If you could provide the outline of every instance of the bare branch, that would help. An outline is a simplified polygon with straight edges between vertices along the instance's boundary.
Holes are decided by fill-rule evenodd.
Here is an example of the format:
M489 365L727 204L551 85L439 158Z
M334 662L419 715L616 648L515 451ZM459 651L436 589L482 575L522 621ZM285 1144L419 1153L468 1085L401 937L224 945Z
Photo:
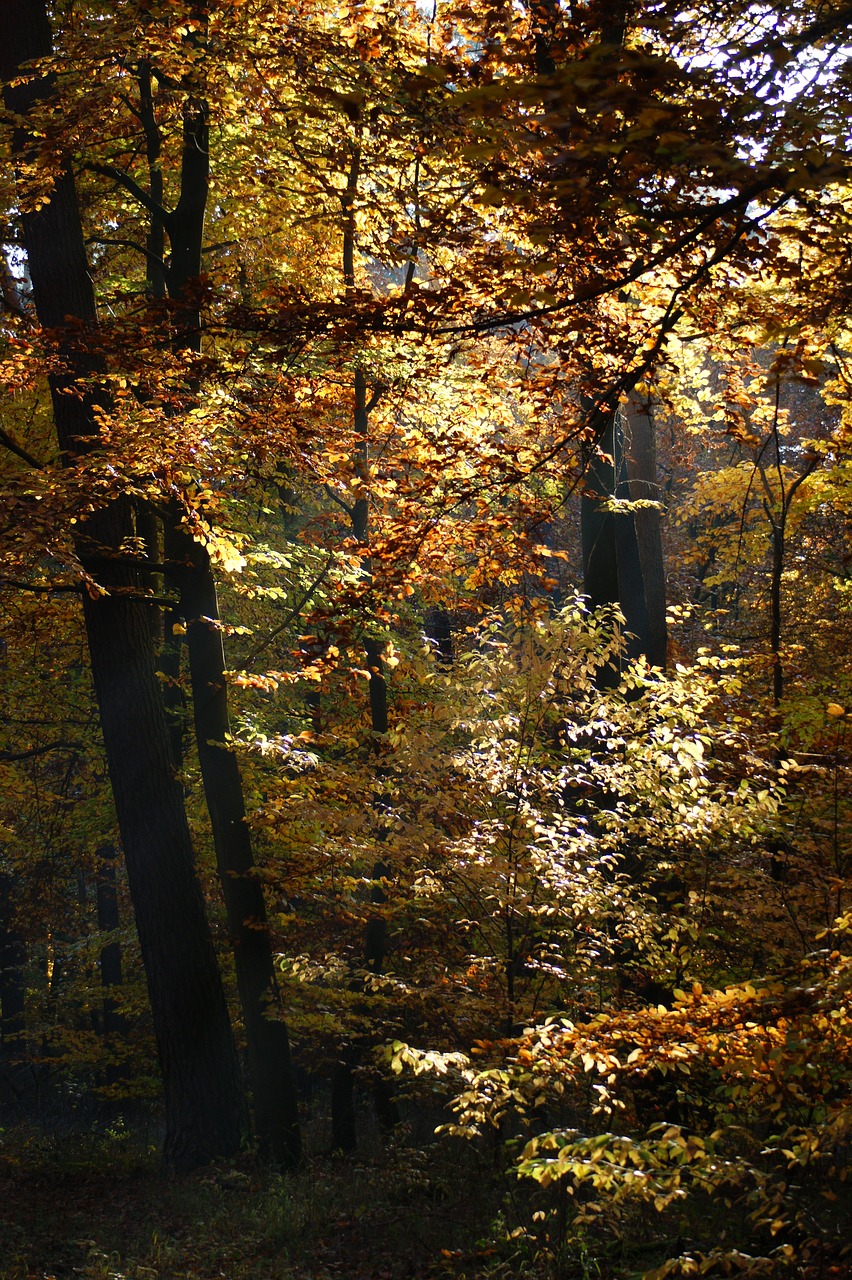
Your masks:
M35 469L42 471L47 470L46 466L15 441L3 428L0 428L0 443L8 450L20 459Z
M258 645L251 652L245 662L246 667L276 639L299 615L327 575L333 562L334 556L332 552L321 571L314 579L295 606L291 609L283 621Z
M160 267L164 266L162 258L140 245L133 241L119 238L90 237L86 240L86 244L108 245L126 248L135 251Z
M116 166L97 162L89 162L83 167L89 171L111 179L123 188L156 219L168 229L172 225L174 215L156 200L128 174Z
M7 751L0 751L0 762L16 762L28 759L54 751L60 750L67 751L79 751L83 749L83 744L76 742L57 741L43 746L30 748L19 752Z

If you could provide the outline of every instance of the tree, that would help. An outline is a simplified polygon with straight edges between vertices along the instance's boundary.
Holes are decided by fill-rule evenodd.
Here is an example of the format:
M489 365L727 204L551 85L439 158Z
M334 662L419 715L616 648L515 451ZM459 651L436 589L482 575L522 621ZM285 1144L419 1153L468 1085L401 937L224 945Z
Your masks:
M231 731L222 636L216 587L209 555L201 532L187 530L187 513L171 502L164 508L164 550L180 592L179 613L185 618L196 742L234 954L237 981L246 1028L253 1093L255 1131L262 1150L285 1167L295 1168L301 1155L296 1096L288 1038L272 956L263 890L255 869L238 762L228 743ZM210 124L209 107L203 96L203 75L194 83L188 79L182 111L183 129L178 197L173 211L162 206L162 177L146 202L152 223L146 253L168 240L171 252L168 268L162 263L168 294L175 304L175 331L171 342L179 358L183 352L201 354L203 328L200 310L193 296L202 275L202 246L209 177ZM148 155L160 158L162 140L149 92L151 69L140 65L140 113ZM198 35L203 35L203 16L199 14ZM133 189L132 179L125 175L122 181Z
M197 879L181 793L172 767L165 720L156 679L145 605L133 571L122 566L122 547L136 535L128 499L116 495L83 522L76 542L82 567L103 585L86 594L83 606L97 700L151 1000L166 1101L165 1164L179 1171L238 1149L244 1129L244 1101L235 1047ZM40 206L33 208L22 188L24 238L35 305L43 330L56 332L59 354L66 371L51 376L51 394L60 450L68 468L97 443L99 411L108 410L108 401L96 386L101 365L86 354L85 334L96 326L96 310L79 217L74 179L64 157ZM18 118L15 146L20 166L32 165L37 144L28 130L30 113L51 94L51 83L28 65L51 54L51 32L42 0L24 3L3 5L5 102Z
M665 662L663 566L650 403L691 465L712 434L711 415L685 407L693 390L734 406L749 389L698 385L721 348L731 359L797 325L791 293L847 347L821 271L825 253L843 243L844 128L838 121L846 10L667 5L446 5L429 17L414 4L355 4L346 17L315 4L108 5L92 0L57 22L56 88L64 107L37 116L43 154L71 154L104 321L87 329L91 448L59 476L41 462L40 414L12 413L2 443L32 480L12 487L22 535L3 534L21 579L38 589L130 590L173 639L186 629L196 733L182 771L193 822L202 774L236 952L257 1100L275 1105L273 1051L287 1067L284 1027L261 1016L279 948L284 989L307 1066L339 1062L340 1046L411 1040L459 1056L478 1039L490 1076L465 1080L477 1095L517 1083L511 1052L534 1054L548 1033L516 1034L547 1017L612 1018L615 1036L634 1036L693 982L721 986L797 962L842 904L846 700L823 672L808 715L761 724L760 643L782 655L768 612L744 604L737 619L694 612L716 641L738 644L741 666L679 629L675 675L654 677L617 648L609 613L556 615L551 567L567 600L580 550L559 510L585 486L587 587L596 603L620 603L639 654ZM755 520L744 531L755 578L764 566L768 515L781 534L773 581L817 618L815 558L844 519L841 432L816 487L792 436L750 469ZM585 1032L561 1037L545 1104L560 1119L560 1062L588 1131L564 1159L576 1173L598 1133L608 1067L641 1141L643 1116L687 1105L660 1082L682 1042L633 1073ZM16 343L4 364L15 387L43 362L25 327L26 294L9 290ZM451 664L422 644L423 616L441 602L456 624ZM683 525L668 565L676 609L686 613L691 551ZM128 516L107 549L86 547L93 501ZM815 768L832 828L810 829L797 770ZM783 80L811 56L824 84L793 105ZM742 466L701 481L728 505L749 483ZM699 547L733 548L732 523L706 530L695 515ZM834 554L832 608L843 619L844 556ZM786 694L805 684L784 646ZM49 191L31 169L21 187L35 202ZM699 353L682 382L674 386L684 349ZM292 1109L277 1128L285 1149L293 1136ZM344 1071L337 1097L351 1101L351 1072ZM696 1106L716 1104L699 1079ZM66 362L84 363L69 333ZM730 430L725 448L753 447Z
M634 392L625 406L616 411L613 420L595 448L583 483L582 522L584 589L594 609L604 605L619 605L625 621L627 657L644 656L652 666L666 667L665 575L659 516L660 500L651 405Z

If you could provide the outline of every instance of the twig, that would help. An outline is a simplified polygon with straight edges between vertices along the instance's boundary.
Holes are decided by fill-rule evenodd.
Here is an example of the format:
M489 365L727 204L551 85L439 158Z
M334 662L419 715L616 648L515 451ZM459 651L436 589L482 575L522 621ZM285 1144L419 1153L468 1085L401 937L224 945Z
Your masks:
M18 752L6 751L0 751L0 761L8 763L21 761L56 750L79 751L83 749L82 744L75 742L59 741L52 743Z
M245 663L246 667L276 639L298 616L305 605L325 578L332 565L334 557L332 552L321 571L314 579L298 602L290 611L283 621L262 641L251 652L248 656Z
M44 465L24 448L15 442L15 441L4 429L0 428L0 443L12 453L20 459L36 469L42 471L47 470Z

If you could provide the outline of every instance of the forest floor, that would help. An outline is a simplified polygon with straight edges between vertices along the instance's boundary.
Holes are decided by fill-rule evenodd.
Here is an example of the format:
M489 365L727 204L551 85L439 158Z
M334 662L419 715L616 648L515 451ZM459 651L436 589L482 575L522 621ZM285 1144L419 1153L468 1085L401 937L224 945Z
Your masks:
M177 1179L160 1175L156 1152L143 1132L116 1125L87 1132L49 1133L45 1128L21 1123L0 1131L0 1280L297 1280L437 1280L442 1277L469 1280L515 1274L477 1240L491 1237L507 1186L484 1155L456 1142L415 1143L407 1133L355 1156L315 1154L297 1177L275 1176L249 1156Z

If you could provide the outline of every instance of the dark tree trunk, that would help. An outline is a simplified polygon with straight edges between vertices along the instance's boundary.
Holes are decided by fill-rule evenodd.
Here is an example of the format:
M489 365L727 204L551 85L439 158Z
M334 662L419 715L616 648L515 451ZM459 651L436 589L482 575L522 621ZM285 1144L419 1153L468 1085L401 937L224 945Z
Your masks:
M94 570L93 555L113 557L108 573L97 573L108 594L84 597L84 612L96 694L146 975L163 1078L166 1109L165 1165L183 1171L238 1150L245 1128L245 1107L237 1055L195 868L182 796L174 775L145 605L135 598L138 588L132 571L121 566L118 548L136 533L130 501L119 497L87 519L78 539L82 563ZM63 329L69 316L90 327L96 320L94 293L88 269L73 177L67 167L57 176L51 199L36 212L23 215L24 235L38 319L46 329ZM99 373L97 362L82 352L80 333L62 338L62 353L69 372L51 383L55 419L62 457L69 463L98 436L92 392L76 389L73 382ZM0 24L5 36L3 75L9 79L20 65L51 53L51 32L43 0L0 0ZM7 91L8 106L24 115L51 91L49 83L40 78ZM24 133L17 140L19 153L28 150L29 141Z
M116 938L102 948L100 954L100 971L103 989L103 1031L105 1044L110 1056L105 1073L106 1085L115 1084L127 1076L126 1066L122 1061L121 1047L127 1032L127 1022L115 997L115 989L121 986L123 979L121 945ZM120 922L116 884L116 871L117 851L113 845L103 845L97 852L96 900L98 929L103 933L113 933L119 928Z
M773 705L777 708L782 701L784 689L784 675L781 654L782 610L782 589L784 565L785 535L785 511L777 522L772 523L772 556L770 602L770 648L772 659L772 681Z
M583 561L584 592L592 609L619 604L619 581L615 524L615 515L604 507L606 500L615 495L615 422L611 421L598 442L598 449L588 461L585 479L585 487L581 500L581 534ZM609 662L598 672L597 683L601 688L613 687L618 683L619 669L615 662Z
M424 618L424 636L434 647L435 655L440 663L448 665L454 661L454 649L451 618L447 610L442 605L436 605L429 609Z
M216 587L207 550L184 531L177 511L165 512L165 560L182 564L175 576L181 591L180 613L185 617L196 743L234 957L238 990L246 1029L256 1137L263 1153L284 1167L294 1169L301 1159L297 1091L275 969L262 884L255 874L251 837L246 821L242 781L236 754L227 746L230 729L225 660ZM169 295L178 303L176 349L201 350L202 323L194 293L201 273L203 232L209 177L209 126L207 106L201 99L190 99L185 106L180 198L166 224L171 248L171 261L167 276Z
M347 1153L355 1152L357 1145L354 1096L354 1079L355 1053L351 1046L344 1046L341 1057L333 1070L331 1093L332 1149Z
M354 422L355 445L354 468L361 482L361 493L350 509L352 535L364 549L361 561L361 572L365 587L372 583L372 565L368 550L370 506L369 491L369 416L381 393L377 387L369 399L367 379L363 369L357 368L354 375ZM354 1094L354 1073L358 1052L357 1046L347 1046L335 1068L332 1083L332 1146L346 1152L356 1149ZM376 756L376 782L382 778L380 735L387 734L389 726L387 687L383 658L384 643L366 632L364 644L369 680L370 727ZM361 167L360 148L353 148L346 189L341 198L344 221L343 252L343 277L347 293L355 289L356 199ZM366 922L364 937L364 957L366 966L374 972L380 972L384 961L387 931L385 918L375 915ZM381 1125L390 1127L398 1120L390 1091L381 1081L375 1090ZM378 841L384 840L386 833L383 819L384 807L378 788L374 797ZM378 860L373 869L374 881L390 873L387 865ZM386 896L377 882L371 895L373 903L383 902Z
M615 454L615 424L611 421L598 443L598 450L590 459L587 465L581 511L581 522L585 592L593 608L619 603L618 569L614 528L615 514L605 508L605 502L616 494L614 458Z
M26 987L25 976L27 955L25 942L15 919L14 896L16 880L12 874L0 872L0 1057L18 1059L25 1055L25 1001Z
M649 507L619 512L605 508L611 498L633 502L658 499L653 431L649 410L633 397L628 411L618 411L599 441L599 451L589 462L581 513L584 573L584 589L593 608L618 603L625 617L626 653L629 658L644 656L654 666L666 665L665 578L658 508ZM610 667L602 671L600 684L611 685L617 681L617 671Z
M629 538L631 560L624 556L625 573L619 560L620 597L625 600L631 595L626 570L628 563L635 601L625 613L627 618L634 617L633 626L628 620L628 628L637 637L628 651L631 656L644 656L652 666L665 668L667 644L665 571L659 506L647 506L636 509L628 519L632 522L632 532ZM659 502L661 496L657 473L655 437L650 404L634 393L622 414L622 478L618 495L634 502Z
M176 781L144 608L113 595L84 603L94 681L151 1001L166 1096L167 1126L164 1162L179 1171L237 1150L243 1135L245 1116L239 1066L196 874L181 790ZM131 521L122 517L122 503L116 502L93 518L101 545L118 546Z
M276 977L262 884L255 874L250 832L246 822L242 782L236 755L227 745L230 729L224 653L215 586L206 549L173 526L169 529L168 551L187 565L180 575L182 609L185 613L196 743L233 950L238 988L245 1023L254 1103L255 1130L262 1152L289 1169L298 1164L301 1156L297 1096L288 1036Z
M384 644L368 635L365 639L365 653L369 675L369 698L371 717L371 729L374 734L386 734L388 730L388 711L387 690L383 661ZM367 399L367 384L365 374L360 369L355 372L355 403L354 422L357 445L355 464L363 485L367 485L369 474L369 420L370 406ZM363 496L357 499L352 509L352 533L359 543L366 544L369 536L369 497ZM372 567L369 557L365 555L362 561L362 573L366 583L372 579Z

